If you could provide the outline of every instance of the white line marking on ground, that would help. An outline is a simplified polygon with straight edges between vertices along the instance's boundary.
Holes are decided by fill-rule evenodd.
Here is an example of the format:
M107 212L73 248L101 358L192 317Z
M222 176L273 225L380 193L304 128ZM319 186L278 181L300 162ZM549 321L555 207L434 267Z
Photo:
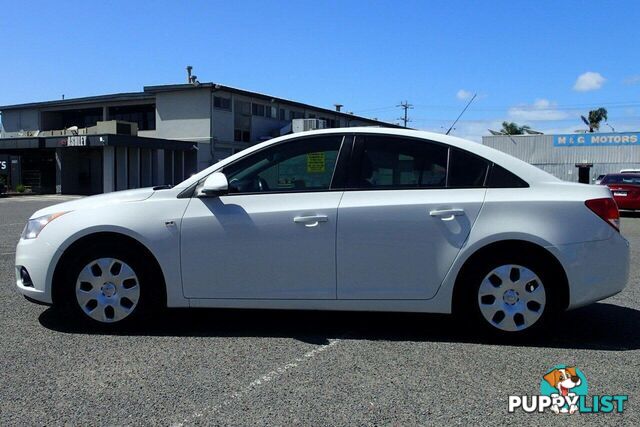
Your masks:
M21 202L31 202L38 201L36 202L49 201L66 201L78 199L85 196L71 196L49 195L41 195L39 196L24 196L8 197L0 198L0 203Z
M9 252L5 253L0 253L0 256L6 256L15 255L15 252Z
M255 379L239 390L230 394L228 397L218 404L211 406L193 414L182 422L174 423L170 425L173 427L181 427L190 422L201 419L206 414L213 414L217 412L221 409L230 405L262 386L277 379L286 373L301 365L339 343L343 337L329 340L329 343L315 348L301 356Z
M23 223L12 223L4 224L0 224L0 227L5 226L10 226L23 225L27 222L26 221Z

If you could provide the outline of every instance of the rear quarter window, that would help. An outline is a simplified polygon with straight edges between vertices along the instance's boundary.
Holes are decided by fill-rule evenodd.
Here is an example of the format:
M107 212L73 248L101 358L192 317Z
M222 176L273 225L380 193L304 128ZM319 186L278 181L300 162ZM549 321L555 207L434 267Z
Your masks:
M452 188L458 188L462 187L467 188L484 187L490 162L482 158L462 150L451 148L449 163L449 171L447 187Z
M526 182L514 174L508 171L502 167L496 164L493 164L489 173L487 185L490 188L525 188L530 186Z

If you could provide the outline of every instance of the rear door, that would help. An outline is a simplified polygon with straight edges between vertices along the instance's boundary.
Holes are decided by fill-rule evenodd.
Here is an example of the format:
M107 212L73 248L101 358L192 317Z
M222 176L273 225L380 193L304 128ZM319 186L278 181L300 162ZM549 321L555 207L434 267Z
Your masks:
M365 136L356 137L350 171L350 178L338 209L337 250L338 299L428 299L434 296L469 234L470 230L478 215L486 192L484 187L489 162L464 151L424 140L379 135Z

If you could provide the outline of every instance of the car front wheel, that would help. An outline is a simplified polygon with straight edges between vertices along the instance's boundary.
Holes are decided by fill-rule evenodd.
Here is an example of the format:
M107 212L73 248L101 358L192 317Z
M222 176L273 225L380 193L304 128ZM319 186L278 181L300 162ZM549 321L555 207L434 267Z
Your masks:
M76 280L75 291L76 302L85 315L98 322L105 323L114 323L124 320L135 312L140 300L140 281L134 269L127 263L117 258L105 257L89 261L81 270Z
M114 327L129 323L146 314L155 306L150 287L153 283L153 275L143 257L136 252L120 246L106 244L87 248L66 264L66 270L61 306L76 319L87 321L95 326Z

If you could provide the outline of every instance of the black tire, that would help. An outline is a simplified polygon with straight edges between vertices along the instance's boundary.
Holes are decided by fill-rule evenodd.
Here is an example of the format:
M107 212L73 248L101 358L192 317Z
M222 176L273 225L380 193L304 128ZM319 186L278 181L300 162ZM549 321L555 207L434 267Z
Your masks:
M103 243L94 243L78 250L69 258L65 262L62 279L56 286L60 286L59 295L56 308L60 309L74 321L81 325L104 330L113 330L132 325L147 319L160 308L159 289L154 289L152 285L157 282L158 275L153 269L150 262L139 252L115 242L105 242ZM76 288L80 274L86 266L99 259L112 259L123 263L131 268L135 274L139 291L139 297L126 316L119 320L114 318L108 321L99 321L92 317L83 310L76 295ZM113 313L113 309L106 308L104 312ZM117 299L118 303L124 304L125 299ZM113 297L118 298L117 291Z
M527 253L511 253L499 252L477 260L467 267L457 285L454 312L476 331L498 337L519 337L534 334L541 329L560 312L559 279L552 276L551 271L541 258ZM522 283L527 291L531 288L531 293L520 296L522 289L511 286L511 282L505 280L504 284L494 285L496 295L501 292L504 285L505 290L501 301L494 296L496 301L492 302L491 296L484 292L481 295L481 287L486 278L488 283L498 282L495 275L488 276L502 266L514 279L521 274L527 274L527 269L540 279L529 282L523 279L516 282ZM540 292L540 285L544 291L544 304L536 310L535 301L525 302L535 292ZM485 312L496 310L495 316L490 320L484 315L480 305L485 303ZM528 326L522 313L529 317L537 319ZM524 329L509 330L510 324ZM483 289L488 289L486 281ZM503 313L505 317L500 316L499 311ZM506 268L511 265L516 268ZM513 270L518 270L517 275Z

